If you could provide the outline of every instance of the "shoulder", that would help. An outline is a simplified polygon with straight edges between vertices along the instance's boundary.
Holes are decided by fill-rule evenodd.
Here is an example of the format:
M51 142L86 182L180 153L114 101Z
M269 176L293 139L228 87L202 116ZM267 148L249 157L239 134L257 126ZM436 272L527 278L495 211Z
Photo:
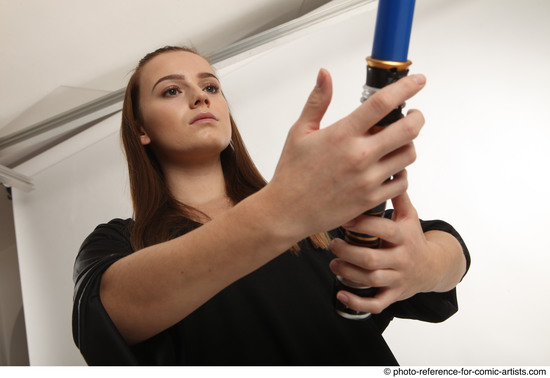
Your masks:
M86 238L81 245L76 258L74 269L74 277L75 282L87 271L93 267L99 265L103 265L108 261L113 262L134 252L130 240L130 231L134 221L130 218L126 219L115 218L108 222L98 225Z
M79 255L98 248L105 248L109 249L113 248L120 249L124 247L130 246L130 233L133 223L133 219L123 219L115 218L108 222L98 225L86 238L83 242L80 248Z
M92 239L98 237L123 237L128 236L129 238L131 228L133 224L133 220L130 218L125 219L115 218L106 223L99 224L93 231L85 240Z

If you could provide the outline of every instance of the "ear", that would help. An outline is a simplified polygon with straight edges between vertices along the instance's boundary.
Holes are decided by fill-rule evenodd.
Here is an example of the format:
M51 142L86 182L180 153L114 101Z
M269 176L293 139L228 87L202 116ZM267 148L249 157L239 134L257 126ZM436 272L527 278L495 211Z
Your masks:
M143 146L147 145L151 143L151 140L146 131L145 131L142 126L140 129L140 141Z

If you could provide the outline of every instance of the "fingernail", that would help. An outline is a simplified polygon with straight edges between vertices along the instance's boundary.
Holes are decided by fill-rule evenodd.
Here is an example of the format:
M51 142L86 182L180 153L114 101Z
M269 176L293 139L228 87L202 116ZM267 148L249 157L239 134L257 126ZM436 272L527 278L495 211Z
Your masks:
M353 227L356 223L357 222L356 219L353 219L349 221L342 225L342 227L347 228Z
M323 85L325 81L325 76L322 71L324 70L321 68L318 73L316 85L317 88L321 88Z
M414 74L416 75L411 75L411 76L416 83L421 86L422 86L426 83L426 79L424 75L420 74Z
M338 260L335 259L330 262L329 266L332 272L336 274L338 271L339 266L340 264Z
M337 294L337 299L345 305L348 305L349 301L349 300L348 296L341 292L340 292L338 293Z

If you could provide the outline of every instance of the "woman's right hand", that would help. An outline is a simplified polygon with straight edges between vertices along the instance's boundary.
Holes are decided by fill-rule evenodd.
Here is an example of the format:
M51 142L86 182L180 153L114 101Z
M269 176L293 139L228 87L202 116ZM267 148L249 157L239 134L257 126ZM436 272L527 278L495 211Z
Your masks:
M328 127L320 129L320 123L332 98L332 84L330 74L322 68L319 73L316 86L310 95L300 117L290 130L273 178L266 188L280 207L284 224L299 228L303 236L335 228L371 208L406 191L408 183L405 175L398 174L416 160L416 153L412 142L418 135L424 123L422 113L412 109L404 118L375 134L370 130L379 120L422 89L426 81L424 75L412 75L382 89L372 96L349 115ZM386 180L393 175L393 181Z

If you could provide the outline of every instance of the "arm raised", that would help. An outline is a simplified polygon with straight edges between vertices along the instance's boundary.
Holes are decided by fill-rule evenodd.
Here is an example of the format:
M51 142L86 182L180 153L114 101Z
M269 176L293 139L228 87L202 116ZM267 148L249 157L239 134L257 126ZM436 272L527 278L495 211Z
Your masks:
M402 170L414 160L414 154L410 153L412 142L422 128L423 120L415 111L386 131L371 136L368 129L392 109L417 93L424 85L423 76L411 76L383 89L347 117L324 129L320 129L320 122L330 102L332 91L330 75L322 69L319 74L317 84L310 96L299 119L290 131L277 168L272 181L261 190L197 229L175 239L145 248L117 261L107 269L102 278L100 293L102 302L109 315L127 342L134 344L149 338L180 321L227 286L271 260L308 235L334 228L383 200L396 196L406 190L406 179L384 183L386 178Z

